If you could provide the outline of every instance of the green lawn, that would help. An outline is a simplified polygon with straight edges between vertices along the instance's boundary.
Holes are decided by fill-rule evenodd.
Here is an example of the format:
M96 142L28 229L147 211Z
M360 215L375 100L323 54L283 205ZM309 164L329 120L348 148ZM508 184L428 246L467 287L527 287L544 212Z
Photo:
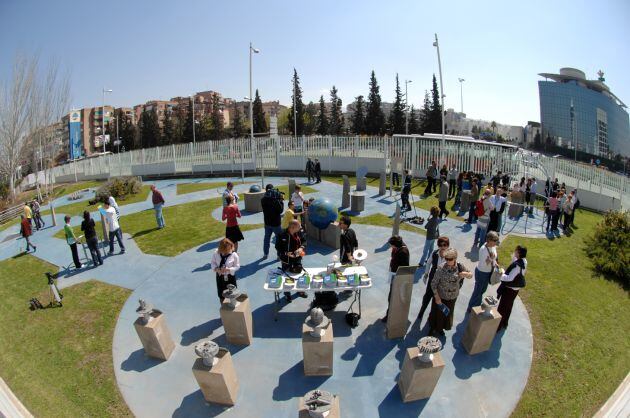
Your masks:
M427 180L422 180L418 182L413 182L412 190L414 202L414 205L419 208L429 211L434 206L438 207L438 198L439 194L437 192L428 196L424 196L424 191L427 184ZM451 208L454 202L454 198L447 202L446 208L450 211L448 218L464 221L465 218L457 215L457 211Z
M336 184L343 185L343 178L340 176L322 176L322 180L325 181L331 182ZM367 177L366 181L366 185L375 187L379 187L380 178ZM352 187L356 185L356 176L348 176L349 178L350 186ZM386 185L387 190L389 190L390 184L390 176L387 176ZM400 186L395 186L393 190L398 191L402 190Z
M20 217L13 219L4 223L5 224L0 225L0 231L3 231L12 226L20 223Z
M0 368L3 378L30 412L36 417L77 417L81 416L115 417L132 416L118 390L114 375L112 355L112 341L114 328L121 308L131 292L125 289L93 281L73 286L64 290L64 307L32 311L27 308L27 301L32 297L37 297L45 306L49 300L46 280L43 273L47 271L56 272L56 267L29 255L22 255L0 262L0 301Z
M83 211L87 210L91 212L97 210L97 208L101 203L93 205L89 205L88 201L82 201L73 203L54 208L57 214L67 214L71 216L82 216ZM116 199L117 204L121 207L129 204L143 202L147 200L150 192L150 185L143 185L139 193ZM49 214L51 210L47 209L47 210L40 212L44 215Z
M70 194L76 191L82 190L88 188L98 188L106 182L104 181L86 181L82 182L63 184L56 186L54 190L54 197L58 197Z
M353 224L363 224L379 226L390 228L394 227L393 226L393 219L384 214L379 213L366 216L355 216L349 215L351 218ZM426 229L422 227L415 227L406 223L400 223L400 229L403 230L416 233L423 235L426 235ZM349 214L341 213L347 215Z
M177 184L177 195L185 194L207 190L214 190L219 189L223 191L226 185L226 182L212 182L208 183L198 182L196 183L181 183ZM243 184L252 184L251 182L247 182ZM239 182L235 182L235 184L242 184Z
M603 217L587 211L578 210L575 222L578 227L570 237L564 236L555 240L509 237L500 246L500 259L507 260L516 245L525 245L528 249L528 264L527 287L519 293L527 308L533 329L534 341L533 363L527 385L513 417L565 416L592 416L612 394L630 369L630 300L626 291L617 283L598 276L594 271L590 260L584 253L584 238L592 233L594 226Z

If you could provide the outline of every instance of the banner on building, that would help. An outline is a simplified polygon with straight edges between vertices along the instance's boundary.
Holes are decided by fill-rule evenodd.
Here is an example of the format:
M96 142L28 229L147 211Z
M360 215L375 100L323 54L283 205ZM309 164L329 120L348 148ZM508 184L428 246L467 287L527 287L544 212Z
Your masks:
M81 123L81 116L80 111L71 111L69 117L69 156L70 160L80 158L82 155L82 146Z

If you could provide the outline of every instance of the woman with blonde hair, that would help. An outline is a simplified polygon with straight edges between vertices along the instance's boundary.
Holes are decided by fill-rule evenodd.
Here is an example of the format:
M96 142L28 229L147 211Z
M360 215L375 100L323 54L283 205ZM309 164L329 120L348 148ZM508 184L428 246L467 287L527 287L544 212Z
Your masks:
M240 267L240 260L238 255L235 251L233 242L227 238L223 238L219 243L218 247L211 259L211 268L216 274L217 293L221 304L223 300L223 291L226 290L228 285L231 284L237 286L235 274Z

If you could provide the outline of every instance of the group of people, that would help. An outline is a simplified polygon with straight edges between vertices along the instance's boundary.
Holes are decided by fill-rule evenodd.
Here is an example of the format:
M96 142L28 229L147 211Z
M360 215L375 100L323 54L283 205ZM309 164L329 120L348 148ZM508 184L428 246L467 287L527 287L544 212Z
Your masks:
M37 247L31 242L30 238L33 234L33 225L37 231L45 227L45 223L41 216L41 206L38 199L33 199L35 200L25 202L23 208L23 212L20 216L20 233L26 243L25 251L28 253L31 249L36 252Z
M321 165L318 159L311 160L311 158L307 158L305 170L309 184L313 179L317 183L321 183Z
M546 198L544 204L546 232L558 232L558 224L567 232L573 225L575 215L575 211L579 208L580 204L577 194L576 188L567 193L565 183L559 184L557 177L553 182L547 179L545 186L545 194Z

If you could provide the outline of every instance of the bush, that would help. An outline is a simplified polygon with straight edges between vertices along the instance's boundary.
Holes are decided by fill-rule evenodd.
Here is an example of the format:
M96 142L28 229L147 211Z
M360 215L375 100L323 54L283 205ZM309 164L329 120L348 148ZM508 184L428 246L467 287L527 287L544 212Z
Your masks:
M626 287L630 286L630 253L628 250L630 247L630 216L629 212L612 211L607 213L599 224L595 228L593 235L586 239L586 252L593 262L596 270L604 274L612 276L619 281Z
M114 197L116 199L124 199L128 196L139 193L142 187L142 181L136 177L124 177L122 178L116 178L107 182L96 191L96 201L103 202L110 196Z

